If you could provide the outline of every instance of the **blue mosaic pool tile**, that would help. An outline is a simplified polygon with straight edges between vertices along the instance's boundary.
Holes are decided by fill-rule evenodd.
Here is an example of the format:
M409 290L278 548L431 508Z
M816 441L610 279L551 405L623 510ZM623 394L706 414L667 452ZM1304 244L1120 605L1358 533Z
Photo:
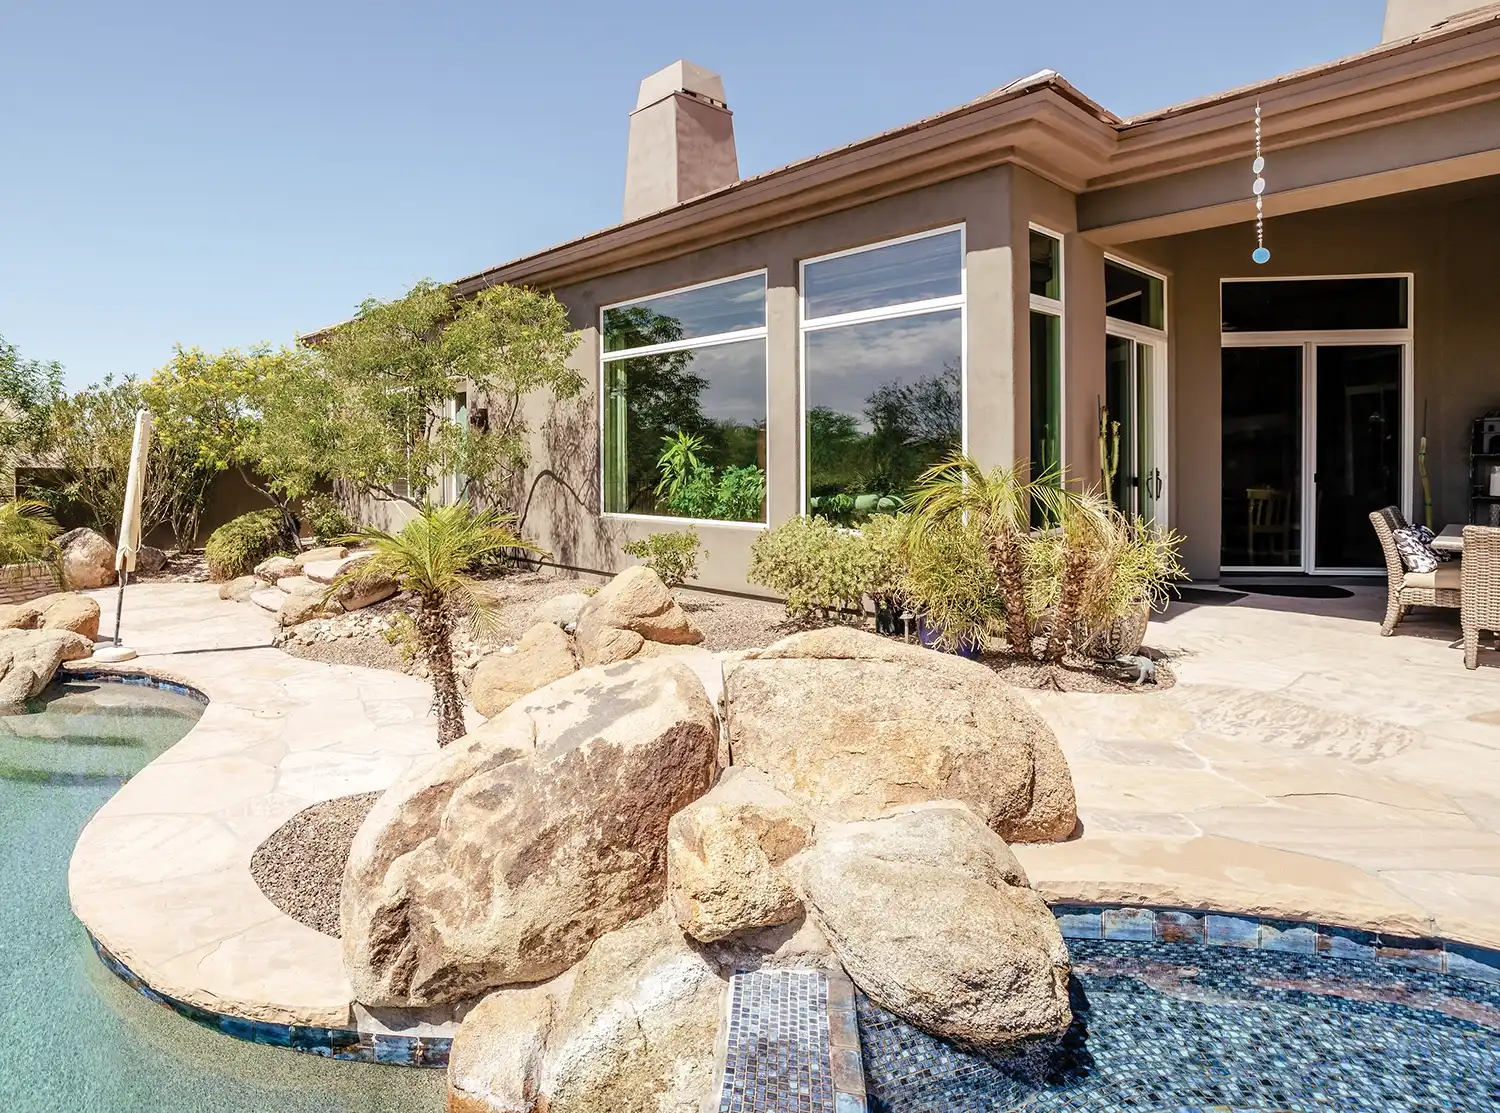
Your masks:
M1057 906L1052 909L1064 939L1103 939L1103 910L1096 908L1077 908L1070 906Z
M1151 910L1134 908L1110 908L1103 911L1103 937L1108 940L1123 941L1152 941L1155 937L1155 915Z
M1260 939L1260 924L1258 920L1232 916L1209 914L1206 918L1206 941L1209 945L1225 947L1258 948Z
M1258 931L1258 947L1263 950L1295 954L1311 955L1317 952L1317 926L1308 923L1293 921L1260 920Z
M1440 942L1428 939L1405 938L1381 935L1375 949L1376 960L1397 965L1439 973L1444 972L1445 966L1444 948Z
M1337 958L1373 961L1377 956L1378 937L1373 933L1340 927L1320 926L1317 945L1318 953Z
M1160 942L1202 944L1206 939L1205 916L1199 913L1166 910L1155 912L1155 939Z
M724 1057L718 1110L725 1113L835 1113L835 1069L831 1054L829 1015L830 980L820 972L801 970L763 970L738 973L731 979L724 1037L721 1041ZM855 1055L853 1067L846 1059L837 1069L862 1077L855 1051L843 1048L844 1056ZM834 991L852 998L852 991Z
M1500 952L1448 942L1445 946L1445 973L1491 982L1500 983Z

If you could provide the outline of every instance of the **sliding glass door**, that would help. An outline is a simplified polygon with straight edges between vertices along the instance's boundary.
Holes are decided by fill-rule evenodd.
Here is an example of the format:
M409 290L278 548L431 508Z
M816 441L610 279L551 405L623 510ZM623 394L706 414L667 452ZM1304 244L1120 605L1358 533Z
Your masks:
M1402 344L1305 343L1225 347L1222 354L1222 519L1221 566L1228 571L1364 572L1381 568L1382 556L1368 517L1370 511L1402 503L1403 392L1409 348Z

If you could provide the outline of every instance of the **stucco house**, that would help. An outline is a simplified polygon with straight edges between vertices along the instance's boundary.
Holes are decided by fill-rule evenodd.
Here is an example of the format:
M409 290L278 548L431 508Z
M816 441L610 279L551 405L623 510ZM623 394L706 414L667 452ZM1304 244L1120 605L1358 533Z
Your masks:
M1098 481L1101 411L1120 426L1117 501L1184 534L1187 568L1199 581L1244 574L1377 574L1383 565L1367 512L1394 503L1419 516L1418 444L1425 431L1435 522L1465 522L1488 507L1470 496L1474 420L1500 403L1500 4L1475 7L1458 0L1389 0L1384 41L1359 55L1124 120L1049 70L1015 82L963 106L751 178L740 179L722 80L683 62L645 80L631 122L623 223L457 281L462 292L505 281L549 288L565 303L584 338L574 358L591 387L577 404L534 407L534 464L521 500L526 531L564 566L606 572L621 565L620 544L691 517L710 555L701 585L744 592L749 549L760 530L812 509L851 520L885 505L924 466L959 444L988 466L1024 459ZM664 437L694 435L704 473L696 491L672 501L657 493ZM1266 264L1257 263L1256 105L1262 120Z

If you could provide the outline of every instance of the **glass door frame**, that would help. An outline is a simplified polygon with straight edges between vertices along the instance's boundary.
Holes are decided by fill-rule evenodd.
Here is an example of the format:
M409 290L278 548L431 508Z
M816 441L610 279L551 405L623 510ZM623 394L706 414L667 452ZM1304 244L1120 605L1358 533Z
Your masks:
M1356 568L1324 567L1316 565L1317 371L1317 352L1320 347L1347 346L1389 346L1402 348L1400 475L1400 509L1410 521L1414 482L1414 329L1293 332L1221 332L1221 350L1228 348L1302 348L1301 395L1302 399L1301 518L1300 563L1281 566L1221 566L1221 572L1272 574L1278 573L1384 577L1384 567Z
M1141 478L1143 483L1153 477L1160 480L1160 492L1155 496L1153 521L1164 528L1171 522L1170 511L1171 482L1168 466L1168 339L1165 331L1106 318L1106 335L1132 342L1130 376L1133 409L1139 417L1136 395L1139 369L1138 345L1151 349L1151 411L1146 417L1151 424L1149 432L1152 448L1152 467L1158 476Z

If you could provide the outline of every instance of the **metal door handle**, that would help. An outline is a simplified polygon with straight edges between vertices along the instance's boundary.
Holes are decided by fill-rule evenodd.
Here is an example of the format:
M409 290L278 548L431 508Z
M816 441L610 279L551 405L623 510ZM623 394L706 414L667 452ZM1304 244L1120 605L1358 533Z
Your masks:
M1154 497L1159 500L1162 494L1163 484L1159 468L1154 470L1154 478L1155 488Z

